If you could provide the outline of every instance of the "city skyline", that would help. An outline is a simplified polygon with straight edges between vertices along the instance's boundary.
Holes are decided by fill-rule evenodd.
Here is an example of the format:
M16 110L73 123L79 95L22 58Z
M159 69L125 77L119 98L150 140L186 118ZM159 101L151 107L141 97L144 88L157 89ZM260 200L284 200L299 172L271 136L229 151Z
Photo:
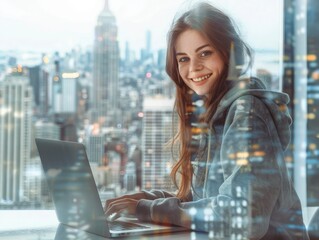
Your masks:
M53 2L45 1L26 1L17 0L13 1L3 0L0 5L0 31L4 33L0 41L0 51L14 50L44 52L48 53L56 51L66 52L76 47L87 48L92 48L94 41L94 26L104 4L104 0L98 0L95 5L86 0L80 3L73 0L64 1L58 0ZM178 0L174 1L164 0L159 3L154 0L119 1L109 0L110 8L116 18L119 31L118 37L120 48L125 50L125 43L128 42L132 50L138 51L146 46L145 34L149 29L152 34L152 51L166 47L166 33L176 12L182 11L192 4L199 1L188 1ZM237 23L243 36L253 48L278 49L281 42L282 1L271 0L264 4L251 0L239 3L234 0L211 0L209 1L228 13ZM247 13L248 7L255 10ZM259 17L260 21L251 21ZM264 41L266 35L269 40ZM272 18L268 17L272 13ZM124 55L124 50L120 53Z

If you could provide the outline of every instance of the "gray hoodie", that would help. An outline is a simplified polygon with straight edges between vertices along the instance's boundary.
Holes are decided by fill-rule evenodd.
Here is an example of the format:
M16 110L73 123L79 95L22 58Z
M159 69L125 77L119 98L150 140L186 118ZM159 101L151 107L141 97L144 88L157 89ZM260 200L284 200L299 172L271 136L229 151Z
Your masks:
M290 129L291 119L286 106L289 100L288 95L278 92L268 91L260 80L253 78L237 81L230 89L221 100L216 112L211 120L209 134L202 135L197 154L193 164L193 175L192 190L188 200L183 202L172 194L167 192L158 190L144 191L145 199L139 200L137 208L137 215L140 220L183 226L199 231L212 232L216 236L226 237L240 235L250 239L308 239L302 217L302 212L300 202L290 180L284 160L284 152L290 140Z

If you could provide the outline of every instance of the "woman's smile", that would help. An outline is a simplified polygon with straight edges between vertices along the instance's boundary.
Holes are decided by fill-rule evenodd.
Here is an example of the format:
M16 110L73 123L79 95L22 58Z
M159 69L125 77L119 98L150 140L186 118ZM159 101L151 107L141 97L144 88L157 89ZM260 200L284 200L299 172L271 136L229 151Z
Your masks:
M197 82L201 82L207 79L211 76L213 75L211 73L203 76L192 78L191 79L192 81Z

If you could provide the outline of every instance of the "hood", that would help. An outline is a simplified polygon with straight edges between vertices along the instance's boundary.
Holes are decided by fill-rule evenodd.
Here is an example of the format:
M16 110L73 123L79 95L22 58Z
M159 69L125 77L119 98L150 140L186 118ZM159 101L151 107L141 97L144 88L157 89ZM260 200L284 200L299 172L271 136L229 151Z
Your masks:
M231 88L225 95L221 100L218 107L216 112L213 117L212 122L217 121L236 99L244 95L252 95L260 99L264 103L271 115L275 125L282 147L282 149L286 149L290 141L290 126L292 122L290 115L288 111L287 105L289 101L289 97L287 94L279 92L267 90L266 87L260 79L254 78L248 79L240 79L235 82L231 82L232 86Z

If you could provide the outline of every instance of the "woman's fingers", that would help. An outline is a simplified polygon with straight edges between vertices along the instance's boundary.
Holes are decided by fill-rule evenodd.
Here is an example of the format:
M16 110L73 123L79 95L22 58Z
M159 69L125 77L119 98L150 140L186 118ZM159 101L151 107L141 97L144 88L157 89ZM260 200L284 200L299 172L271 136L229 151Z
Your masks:
M115 219L121 216L122 215L135 215L137 206L138 200L133 199L129 199L125 198L127 199L118 199L110 203L107 208L105 212L106 216L110 217L111 219Z
M124 199L127 197L125 195L117 198L114 198L106 200L104 207L104 211L106 211L112 203L118 201L122 199Z
M126 195L121 196L121 197L109 199L107 200L106 201L104 205L104 211L106 211L109 207L110 204L116 201L123 199L132 199L139 200L145 198L145 194L143 192L139 192L137 193Z

